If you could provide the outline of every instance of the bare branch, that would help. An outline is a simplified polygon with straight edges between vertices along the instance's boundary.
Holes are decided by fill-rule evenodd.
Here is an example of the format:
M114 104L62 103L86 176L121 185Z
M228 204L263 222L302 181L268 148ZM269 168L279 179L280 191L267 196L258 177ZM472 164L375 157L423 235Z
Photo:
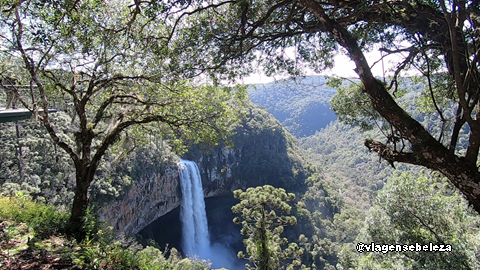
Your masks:
M44 87L43 83L39 80L34 63L33 59L29 57L23 47L22 41L23 33L23 24L19 14L18 7L16 7L15 11L17 27L17 31L14 33L17 47L20 52L26 68L35 84L36 84L41 96L42 102L43 114L42 121L49 134L56 143L70 155L74 162L78 161L78 157L69 145L64 142L59 138L49 120L48 103L47 96Z

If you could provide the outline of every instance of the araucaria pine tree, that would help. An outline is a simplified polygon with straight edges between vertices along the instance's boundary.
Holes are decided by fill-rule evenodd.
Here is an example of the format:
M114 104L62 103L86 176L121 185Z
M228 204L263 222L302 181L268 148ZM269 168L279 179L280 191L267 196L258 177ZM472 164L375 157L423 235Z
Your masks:
M302 254L302 249L300 249L296 243L288 243L287 238L281 236L284 230L284 226L291 225L295 225L297 221L295 217L290 215L291 209L290 202L296 199L294 193L287 193L283 188L275 188L269 185L249 188L245 191L239 190L234 190L234 197L241 202L232 207L233 213L241 213L241 217L235 217L234 222L242 225L241 234L245 236L244 242L246 249L246 256L241 250L238 254L239 259L247 259L254 265L246 264L246 269L257 269L261 270L280 269L292 269L296 266L300 266L302 262L298 259Z

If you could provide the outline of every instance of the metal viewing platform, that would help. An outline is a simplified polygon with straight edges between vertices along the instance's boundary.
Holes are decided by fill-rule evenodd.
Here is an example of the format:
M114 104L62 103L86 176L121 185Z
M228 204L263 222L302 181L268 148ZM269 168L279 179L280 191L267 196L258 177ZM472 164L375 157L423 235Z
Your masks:
M32 112L28 110L23 108L13 109L9 109L1 108L0 106L0 123L10 122L22 120L27 120L32 118ZM55 109L48 109L48 112L57 112L57 110ZM38 112L43 112L43 109L39 109Z

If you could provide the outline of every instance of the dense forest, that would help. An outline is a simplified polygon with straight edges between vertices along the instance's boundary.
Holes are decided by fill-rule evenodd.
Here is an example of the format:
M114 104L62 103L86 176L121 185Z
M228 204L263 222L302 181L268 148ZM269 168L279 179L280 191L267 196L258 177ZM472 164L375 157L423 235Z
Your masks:
M268 109L271 114L273 114L290 133L297 137L303 137L312 135L317 131L323 128L330 122L337 118L334 112L330 110L329 101L336 91L336 89L327 86L327 82L328 78L321 76L298 77L294 80L285 80L274 83L250 86L249 92L251 101L261 105Z
M478 168L480 145L480 46L480 5L479 1L419 0L377 1L235 1L0 1L0 187L0 269L208 269L220 267L238 269L480 269L480 172ZM355 66L356 78L313 76L333 67L337 54L344 54ZM238 83L259 70L267 75L291 78L268 84L246 85ZM202 244L215 256L205 257L185 252L186 242L195 241L200 233L210 239ZM189 239L177 231L191 230L184 217L186 211L196 212L193 224L202 228ZM228 255L230 262L220 265L216 261ZM374 67L382 65L381 76L373 73ZM366 54L379 52L374 62ZM184 203L195 195L194 203Z

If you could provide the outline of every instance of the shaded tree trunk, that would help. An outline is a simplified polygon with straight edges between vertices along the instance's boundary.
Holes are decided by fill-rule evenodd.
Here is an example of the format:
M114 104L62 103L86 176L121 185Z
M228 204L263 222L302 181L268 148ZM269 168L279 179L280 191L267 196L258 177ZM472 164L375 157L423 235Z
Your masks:
M88 192L90 185L94 178L94 173L97 167L89 166L84 166L80 165L76 166L76 188L69 223L69 231L70 235L74 236L77 241L80 242L85 239L88 232L85 227L85 220L89 203L89 199Z
M266 226L265 205L262 205L261 212L262 212L260 232L261 250L261 256L259 265L259 269L262 270L266 270L270 269L269 264L270 266L270 255L268 249L268 244L266 232Z
M369 96L375 110L403 135L412 145L412 152L398 152L384 144L373 140L368 140L364 143L369 149L376 152L391 164L395 162L400 162L423 166L441 172L465 195L469 203L480 214L480 175L475 163L480 143L480 136L478 136L478 125L470 119L471 132L468 151L473 153L462 158L457 156L438 141L417 121L398 105L381 82L374 77L364 54L358 44L358 40L343 26L329 17L323 8L318 2L311 0L300 0L299 2L310 10L317 18L321 24L322 31L331 33L336 41L347 50L349 57L356 65L356 72L359 76L364 86L364 92Z

